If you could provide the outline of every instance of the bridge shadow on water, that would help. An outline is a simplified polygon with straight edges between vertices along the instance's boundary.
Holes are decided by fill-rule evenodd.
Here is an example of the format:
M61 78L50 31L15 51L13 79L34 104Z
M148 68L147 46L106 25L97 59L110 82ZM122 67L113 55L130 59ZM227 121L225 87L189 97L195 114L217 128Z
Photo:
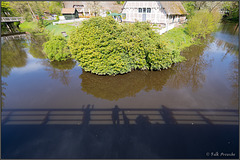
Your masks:
M222 158L237 159L239 154L239 149L238 110L202 109L175 109L169 108L163 105L158 109L154 108L131 108L123 109L116 105L111 109L97 108L90 104L79 109L5 109L2 113L2 158L9 158L13 159L20 158L36 158L40 159L45 158L62 158L93 159L104 158L119 159L124 158L133 159L163 159L167 158L180 159L186 159L199 158L203 159L208 158L218 159Z

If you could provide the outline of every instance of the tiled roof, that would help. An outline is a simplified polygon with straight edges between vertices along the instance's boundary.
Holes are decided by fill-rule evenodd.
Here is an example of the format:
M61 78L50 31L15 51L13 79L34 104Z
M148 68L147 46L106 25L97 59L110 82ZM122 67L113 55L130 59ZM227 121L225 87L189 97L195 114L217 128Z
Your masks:
M62 8L62 9L61 13L64 14L74 14L75 12L75 8Z

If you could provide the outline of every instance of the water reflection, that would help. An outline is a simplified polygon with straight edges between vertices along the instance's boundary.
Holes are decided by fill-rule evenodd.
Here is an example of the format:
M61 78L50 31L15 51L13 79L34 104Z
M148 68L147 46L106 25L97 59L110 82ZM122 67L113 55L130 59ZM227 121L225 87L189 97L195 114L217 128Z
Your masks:
M223 40L217 39L216 40L216 45L219 47L223 47L224 50L226 50L226 54L224 56L222 60L229 54L231 54L238 55L239 51L239 46L231 43L229 43Z
M219 32L223 34L222 36L218 34L214 37L216 38L215 42L218 47L223 47L223 49L227 52L222 56L221 61L223 61L229 56L227 55L232 55L233 57L229 67L229 73L227 74L229 82L231 83L231 86L233 90L232 95L232 104L237 105L238 103L238 68L239 70L238 66L239 46L238 33L239 35L239 24L224 24L226 25L221 25L220 30Z
M213 60L214 59L207 59L205 55L204 56L204 51L208 49L209 48L208 44L213 42L214 38L210 35L207 40L203 41L202 44L198 45L194 45L187 48L183 51L183 55L187 60L184 62L176 64L172 69L176 72L171 77L168 82L168 84L170 87L178 89L184 87L191 87L193 91L196 91L203 86L206 76L204 72L211 64Z
M4 101L6 97L5 91L6 89L7 83L2 81L1 84L1 112L4 105Z
M239 31L239 23L229 23L225 24L221 24L219 27L217 32L220 32L225 33L231 35L238 35Z
M114 76L100 76L86 72L82 71L84 72L78 77L82 80L81 84L82 88L82 91L86 92L93 95L98 98L101 98L109 100L117 100L121 98L128 97L133 97L139 92L144 89L146 91L154 90L159 91L161 91L163 87L166 83L170 76L174 74L174 71L170 69L166 70L158 71L133 71L130 73L122 75Z
M228 78L231 84L232 89L233 87L232 97L231 95L232 99L232 104L237 105L238 103L238 96L239 98L238 88L239 84L238 83L238 76L239 78L238 73L239 68L238 65L239 67L238 63L239 64L238 60L238 56L237 55L231 63L230 66L231 70L230 68L230 73L228 74Z
M43 51L43 46L42 46L45 41L46 43L46 37L44 36L37 36L33 34L31 34L30 38L30 42L28 46L29 50L29 52L34 58L41 59L45 59L46 57L46 56Z
M53 79L59 79L62 84L68 86L70 82L70 77L71 79L69 72L70 74L70 70L73 69L76 64L76 61L70 60L65 61L59 62L55 61L51 62L47 61L43 61L42 64L48 68L44 69L49 73L49 77L51 77Z
M9 41L5 41L1 46L1 60L2 76L4 77L8 77L10 74L11 70L15 67L19 68L22 67L26 66L27 62L27 55L25 50L25 46L23 42L25 42L24 40L18 39L20 40Z

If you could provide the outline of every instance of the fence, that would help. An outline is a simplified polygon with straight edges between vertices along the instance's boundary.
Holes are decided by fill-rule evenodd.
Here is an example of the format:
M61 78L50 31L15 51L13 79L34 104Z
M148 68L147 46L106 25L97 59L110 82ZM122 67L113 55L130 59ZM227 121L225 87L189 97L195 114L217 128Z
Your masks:
M22 17L1 17L1 22L12 22L21 21L25 19Z

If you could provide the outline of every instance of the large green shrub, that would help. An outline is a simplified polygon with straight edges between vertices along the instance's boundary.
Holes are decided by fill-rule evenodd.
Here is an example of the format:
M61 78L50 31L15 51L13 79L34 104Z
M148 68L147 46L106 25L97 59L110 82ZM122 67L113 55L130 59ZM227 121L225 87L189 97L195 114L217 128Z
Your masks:
M67 41L64 37L60 36L53 36L51 39L43 44L44 48L44 52L45 52L49 60L50 59L52 61L56 60L59 61L64 61L70 58L71 58L71 53L70 55L69 49L67 45Z
M101 17L90 18L88 21L84 21L82 25L74 31L72 33L68 44L70 48L71 53L78 62L81 67L86 71L100 75L112 75L121 74L129 72L133 69L148 70L158 70L168 68L174 63L180 60L180 53L169 50L160 42L160 35L154 32L148 23L144 23L140 22L132 24L120 24L113 19L111 16L103 18Z
M217 27L217 25L219 22L221 18L220 14L216 11L212 12L210 12L207 10L199 10L201 11L197 11L193 17L192 15L192 17L188 23L188 30L190 35L194 37L201 37L205 38L206 36L207 35L214 31Z

